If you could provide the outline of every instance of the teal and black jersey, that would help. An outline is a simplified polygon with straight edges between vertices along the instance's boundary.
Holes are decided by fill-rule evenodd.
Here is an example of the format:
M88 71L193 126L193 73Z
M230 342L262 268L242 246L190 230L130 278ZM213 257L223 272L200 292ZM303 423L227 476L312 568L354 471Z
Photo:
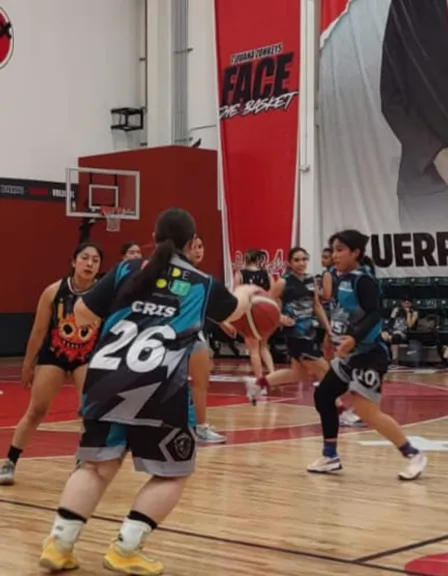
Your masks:
M328 318L331 316L331 312L334 305L334 300L337 292L338 278L337 272L334 266L326 267L319 276L320 280L320 286L323 287L323 279L325 274L330 274L331 279L332 283L332 295L331 300L327 300L322 303L324 309Z
M340 340L341 336L352 335L358 343L352 353L358 353L367 351L379 345L382 328L382 321L380 311L379 292L377 280L365 268L360 268L339 276L338 281L334 307L331 316L332 340L336 345Z
M187 422L188 414L176 414L176 402L169 401L188 383L188 361L192 346L202 328L206 316L219 323L225 320L236 308L237 300L226 288L211 277L199 271L179 254L172 258L168 268L157 280L155 290L143 299L132 301L124 305L121 295L128 284L147 262L140 260L123 262L107 274L83 300L86 306L99 317L105 318L103 329L90 363L84 387L82 414L84 419L95 419L129 424L154 426L173 423L179 426L184 416Z
M295 325L284 329L286 334L292 337L314 339L315 335L314 316L315 281L314 277L310 275L306 275L301 278L292 273L286 273L283 277L285 280L285 286L282 301L282 313L295 321Z

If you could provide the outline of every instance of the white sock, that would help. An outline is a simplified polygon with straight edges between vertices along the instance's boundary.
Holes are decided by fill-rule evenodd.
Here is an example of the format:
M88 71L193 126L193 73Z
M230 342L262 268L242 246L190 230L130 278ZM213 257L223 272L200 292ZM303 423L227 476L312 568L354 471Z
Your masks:
M136 550L144 541L151 531L151 527L145 523L140 521L125 518L121 527L118 538L120 547L126 550Z
M79 537L82 530L84 526L84 522L77 520L68 520L56 515L56 516L51 532L51 536L54 536L61 540L65 545L72 547L75 543Z

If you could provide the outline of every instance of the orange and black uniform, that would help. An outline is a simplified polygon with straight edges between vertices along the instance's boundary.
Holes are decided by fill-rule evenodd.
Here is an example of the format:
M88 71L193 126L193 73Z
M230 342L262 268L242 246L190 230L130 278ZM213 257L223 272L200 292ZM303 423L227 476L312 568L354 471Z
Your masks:
M84 295L89 291L78 293L72 289L70 277L65 277L61 282L53 302L53 312L48 332L38 356L38 365L53 365L59 367L67 372L72 372L80 366L88 363L99 335L100 325L82 326L76 326L74 315L74 307L78 298Z

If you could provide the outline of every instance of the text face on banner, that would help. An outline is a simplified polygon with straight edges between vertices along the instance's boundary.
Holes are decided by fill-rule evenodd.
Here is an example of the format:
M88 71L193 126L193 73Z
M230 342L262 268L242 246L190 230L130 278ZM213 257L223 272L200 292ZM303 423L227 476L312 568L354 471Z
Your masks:
M290 248L293 234L298 142L298 105L300 29L298 0L284 0L275 4L267 0L215 0L217 58L219 85L222 173L227 216L229 251L234 269L241 267L245 251L254 248L265 251L269 270L275 274L283 272L287 252Z
M338 228L357 227L371 236L370 249L379 273L385 276L448 276L448 0L325 0L323 4L320 69L320 106L321 116L319 139L320 150L321 198L324 240Z

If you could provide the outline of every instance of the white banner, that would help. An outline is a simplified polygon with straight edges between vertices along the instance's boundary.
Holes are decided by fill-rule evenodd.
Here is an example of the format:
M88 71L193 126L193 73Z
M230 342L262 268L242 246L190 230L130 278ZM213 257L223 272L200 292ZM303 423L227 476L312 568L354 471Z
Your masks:
M323 11L321 44L319 104L320 108L319 134L321 190L322 228L326 240L336 229L357 228L371 235L370 250L381 276L442 276L448 273L448 0L323 0L340 6L330 16Z

